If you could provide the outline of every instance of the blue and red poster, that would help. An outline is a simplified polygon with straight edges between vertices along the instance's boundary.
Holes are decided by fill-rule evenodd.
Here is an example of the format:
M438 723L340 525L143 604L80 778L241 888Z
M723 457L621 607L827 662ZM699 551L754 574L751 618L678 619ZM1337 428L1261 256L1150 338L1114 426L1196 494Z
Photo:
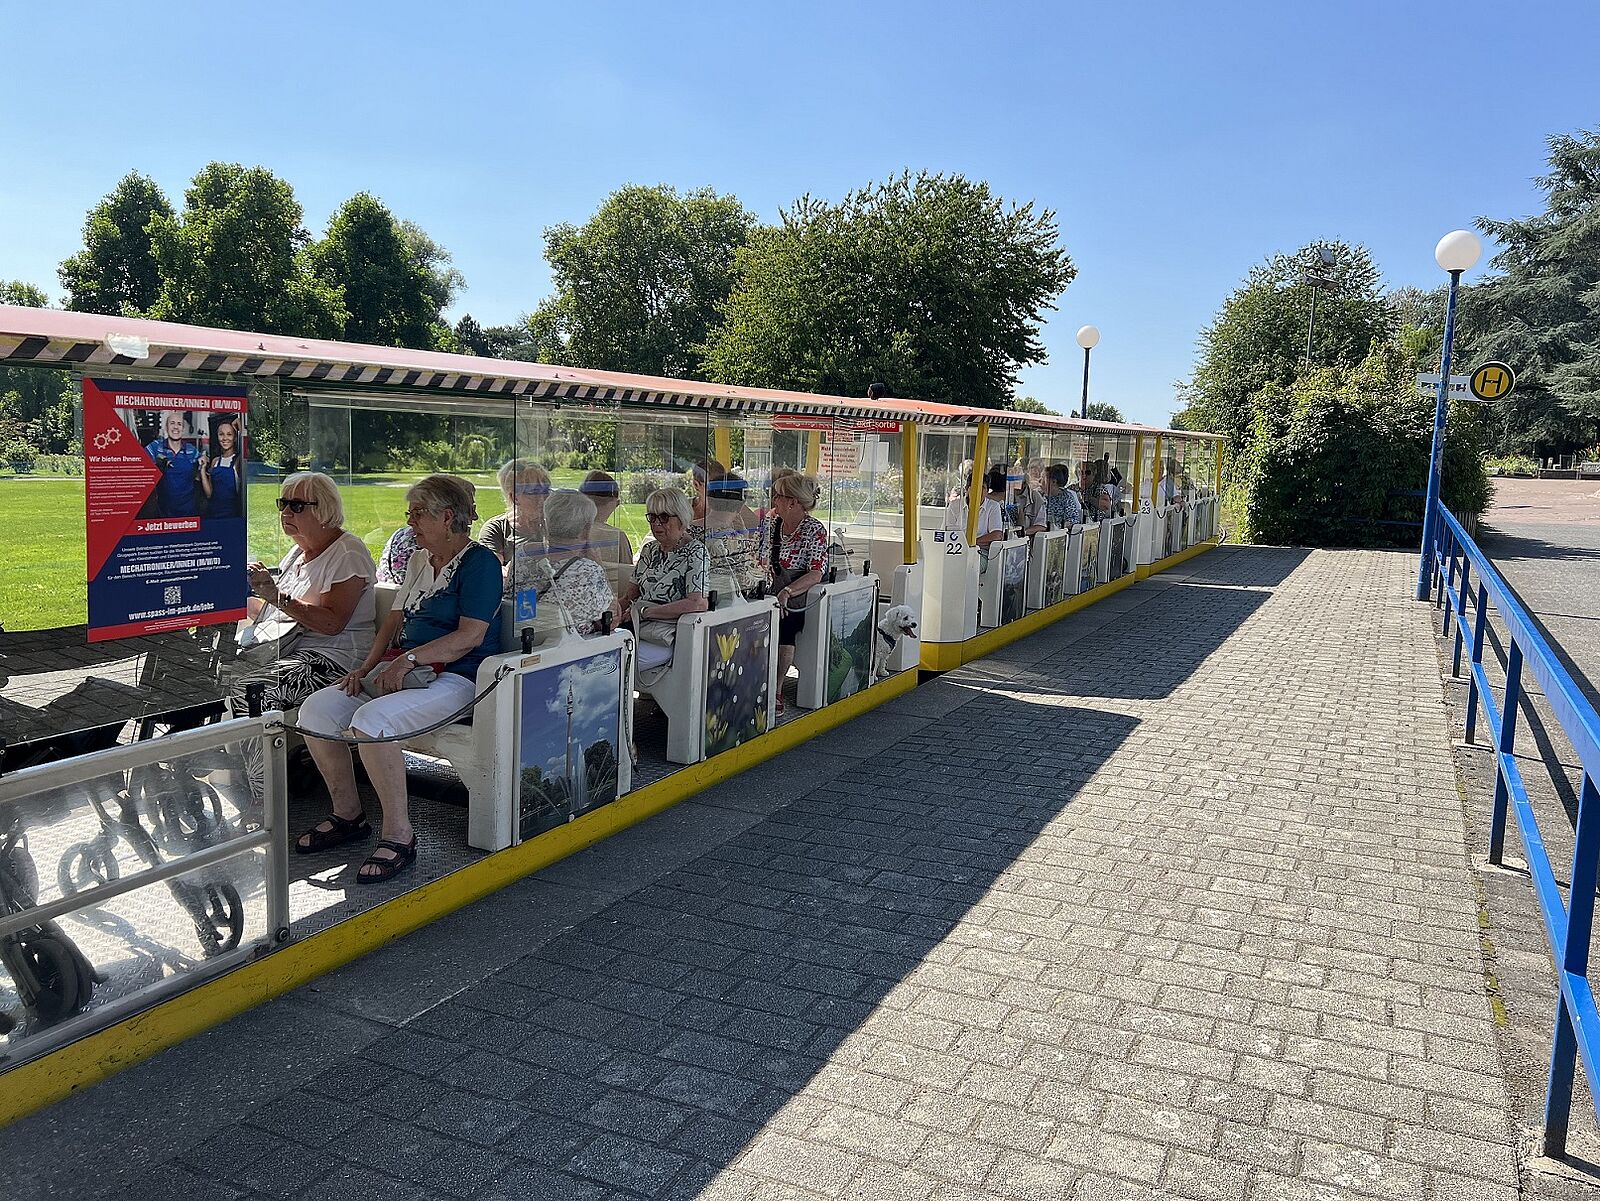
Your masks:
M249 589L246 571L246 389L235 387L145 381L83 380L89 642L237 621L245 616Z

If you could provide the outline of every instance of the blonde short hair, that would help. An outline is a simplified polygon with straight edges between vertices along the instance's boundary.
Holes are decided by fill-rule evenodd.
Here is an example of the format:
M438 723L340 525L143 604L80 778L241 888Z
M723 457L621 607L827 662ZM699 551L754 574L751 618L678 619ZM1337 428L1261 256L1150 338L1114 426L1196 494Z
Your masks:
M513 458L502 465L497 471L497 480L502 493L510 496L514 486L518 484L527 484L549 487L551 480L547 471L540 465L521 459Z
M340 491L332 478L321 472L307 471L292 473L283 479L280 486L280 497L313 501L318 520L324 528L338 528L343 526L345 516Z
M798 500L808 512L818 503L820 493L816 480L810 476L795 472L777 478L773 481L771 490L774 497L780 496Z
M646 505L646 513L667 513L678 518L686 528L693 522L693 513L688 496L681 488L662 488L651 492L647 498Z

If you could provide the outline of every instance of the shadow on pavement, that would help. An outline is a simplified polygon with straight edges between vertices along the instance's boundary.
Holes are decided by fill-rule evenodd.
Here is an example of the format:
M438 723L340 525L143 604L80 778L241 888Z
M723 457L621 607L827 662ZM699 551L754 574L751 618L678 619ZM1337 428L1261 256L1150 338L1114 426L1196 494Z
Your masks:
M1301 551L1243 549L1195 561L1186 578L1120 594L1121 607L1096 615L1099 605L1026 640L1031 659L975 664L709 793L469 909L467 921L499 968L457 990L427 976L405 941L0 1133L0 1193L12 1198L123 1193L229 1196L255 1191L297 1196L696 1197L804 1089L871 1112L924 1088L950 1089L981 1050L956 1039L987 1039L1020 1079L1071 1081L1079 1060L1070 1043L1089 1034L1065 1012L1042 1028L991 1033L907 1011L911 992L987 970L1015 978L1020 964L1038 963L1037 987L1102 968L1049 963L1050 922L990 927L967 919L994 889L1025 895L1036 882L1015 869L1030 856L1078 856L1089 889L1097 857L1117 853L1086 830L1040 843L1040 834L1065 808L1082 800L1141 719L1097 708L1083 697L1161 699L1191 675L1307 556ZM369 1007L357 1018L338 1002L363 974L418 971L427 1007L391 1024ZM712 813L746 821L720 843L699 834L675 850L651 841ZM558 884L577 884L586 872L604 901L563 914ZM904 1057L893 1078L863 1070L887 1046ZM656 850L671 861L667 870L617 876ZM1079 687L1071 704L1056 681L1064 675Z

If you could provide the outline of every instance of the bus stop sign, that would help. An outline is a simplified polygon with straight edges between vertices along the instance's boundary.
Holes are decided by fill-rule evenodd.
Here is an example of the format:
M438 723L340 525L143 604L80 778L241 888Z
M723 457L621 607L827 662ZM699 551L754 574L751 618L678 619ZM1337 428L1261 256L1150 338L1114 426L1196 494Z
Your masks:
M1478 366L1470 376L1469 386L1474 398L1484 402L1493 402L1510 394L1515 386L1515 375L1511 367L1503 362L1491 361Z

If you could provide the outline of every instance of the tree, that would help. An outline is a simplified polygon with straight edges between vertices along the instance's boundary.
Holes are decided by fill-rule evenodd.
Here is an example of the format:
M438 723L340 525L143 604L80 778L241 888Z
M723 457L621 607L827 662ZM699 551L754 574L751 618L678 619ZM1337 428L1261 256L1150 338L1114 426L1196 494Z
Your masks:
M1365 248L1333 240L1309 244L1293 254L1278 254L1253 268L1201 334L1199 355L1182 416L1186 428L1222 433L1237 447L1252 432L1257 414L1255 396L1270 385L1287 388L1307 366L1307 330L1316 301L1311 367L1352 367L1364 360L1376 340L1387 341L1394 325L1380 288L1378 271ZM1322 251L1332 254L1332 265L1324 265Z
M1386 524L1397 519L1421 519L1421 501L1403 494L1421 487L1427 476L1435 402L1418 396L1411 364L1397 344L1377 345L1366 360L1352 368L1320 368L1301 374L1291 385L1269 385L1271 405L1263 405L1249 439L1239 448L1237 478L1247 537L1255 541L1293 545L1416 544L1416 527ZM1490 489L1482 461L1483 421L1474 404L1451 405L1442 478L1444 502L1458 515L1479 514L1486 506Z
M161 274L152 249L150 226L157 219L171 220L174 214L169 200L152 179L132 171L85 217L83 249L62 262L57 273L67 293L66 309L129 316L145 315L154 305L161 291Z
M1023 396L1013 399L1009 406L1011 410L1019 412L1049 415L1059 415L1056 410L1050 408L1032 396Z
M1097 421L1121 423L1125 421L1122 411L1115 405L1104 402L1090 402L1087 406L1087 419Z
M312 273L329 289L342 289L346 315L340 335L346 341L423 349L455 349L455 337L441 316L463 279L450 265L449 254L415 224L398 221L382 203L367 193L360 193L346 201L330 219L325 237L309 247L307 258Z
M49 308L49 299L45 292L36 286L20 280L5 281L0 279L0 304L36 308Z
M1594 445L1600 433L1600 130L1549 138L1549 172L1536 180L1546 194L1544 212L1521 220L1479 219L1478 226L1502 245L1491 264L1498 273L1462 293L1458 328L1461 363L1498 359L1513 366L1519 379L1513 395L1495 406L1504 451L1565 453Z
M290 186L267 170L214 162L201 171L187 191L182 215L156 214L148 226L152 249L161 278L160 291L149 312L152 317L228 328L311 337L338 337L347 318L340 287L317 279L308 260L309 235L302 225L303 214Z
M670 376L703 376L700 350L735 279L734 254L750 234L756 219L732 196L723 196L706 187L680 195L671 187L626 186L614 192L582 228L563 223L545 230L545 256L553 272L556 291L529 317L527 336L543 360L597 369Z
M893 395L1000 408L1012 397L1020 368L1045 359L1039 338L1041 318L1077 273L1066 251L1059 247L1055 214L1000 200L985 184L954 176L907 173L848 195L836 206L806 195L782 214L779 226L758 230L737 254L738 281L724 308L724 322L709 338L704 362L710 377L733 384L780 387L858 396L869 381L884 381Z
M529 345L530 333L527 323L484 328L469 314L464 314L453 327L454 338L463 353L491 357L514 358L536 358ZM529 353L521 353L528 348Z

